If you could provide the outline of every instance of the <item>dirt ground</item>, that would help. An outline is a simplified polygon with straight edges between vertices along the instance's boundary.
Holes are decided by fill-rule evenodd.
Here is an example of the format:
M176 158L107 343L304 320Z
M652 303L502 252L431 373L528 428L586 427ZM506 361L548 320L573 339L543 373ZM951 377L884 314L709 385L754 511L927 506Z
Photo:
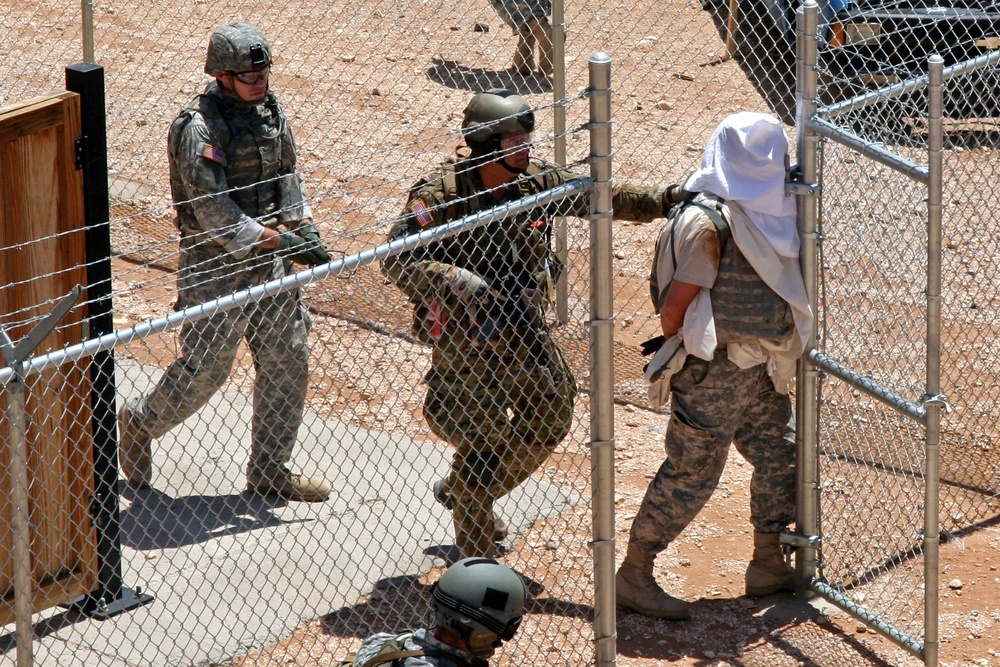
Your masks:
M624 666L755 667L912 666L922 662L845 613L815 600L809 603L787 596L756 600L743 596L743 575L752 549L748 508L749 465L733 450L717 492L692 524L658 560L657 578L665 589L694 603L692 620L681 623L659 622L632 613L618 612L617 661ZM664 143L681 158L654 175L666 181L677 180L692 166L720 113L760 107L763 97L774 112L788 121L789 80L759 80L761 47L746 35L740 39L741 58L727 61L711 57L722 49L719 27L726 13L711 13L687 3L645 3L645 11L664 12L664 25L684 24L683 37L645 36L646 44L615 64L626 71L644 57L657 58L658 72L615 103L631 112L616 138L616 167L632 177L649 177L643 162L649 146ZM384 428L389 422L405 423L406 435L427 438L417 398L387 395L393 386L419 387L426 351L416 345L398 348L404 357L386 360L394 369L407 362L390 384L379 386L377 405L367 387L364 368L344 362L352 346L371 346L365 326L406 331L407 312L401 299L375 271L361 270L328 288L317 284L306 291L316 319L313 366L337 369L312 387L312 408L350 412L363 425ZM616 299L622 305L615 362L618 387L633 386L616 401L615 499L617 564L624 555L629 526L648 483L662 461L665 415L646 408L635 343L650 335L650 316L643 294L650 244L657 227L616 223ZM945 667L1000 667L1000 526L995 521L941 546L940 666ZM322 155L352 151L352 134L377 142L381 120L400 115L399 101L366 82L386 80L386 69L414 59L411 44L373 39L369 45L377 60L360 51L331 65L330 76L366 83L352 87L340 112L361 123L334 145L322 145L305 130L297 133L315 192L342 192L344 179L322 165ZM439 571L374 592L348 620L335 614L305 624L290 638L236 662L242 667L273 665L327 666L345 653L346 642L354 642L380 620L393 615L406 628L407 612L427 604L427 585L439 576ZM499 664L586 664L594 649L578 639L590 636L592 606L563 594L565 580L534 581L521 638L502 649ZM409 91L405 110L434 109L440 123L454 124L473 80L522 86L538 104L549 98L550 81L511 79L503 49L475 47L468 20L445 16L441 27L484 61L475 72L443 51L421 54L414 66L430 68L424 89ZM589 526L589 507L579 507L571 515L540 521L515 543L508 559L534 571L551 571L592 581L591 535L579 526ZM116 269L118 309L125 314L115 326L161 314L169 307L170 282L161 270L123 261ZM362 218L352 200L367 195L363 181L356 191L320 202L317 213L326 236L344 238L343 251L381 238L381 232L350 228ZM162 237L170 216L161 211L113 229L117 249L143 247L149 238ZM587 453L569 446L561 448L544 472L554 479L590 468ZM305 107L313 81L276 74L274 85L289 109ZM706 107L705 79L744 74L751 84ZM588 443L589 394L581 393L570 443ZM579 377L586 376L586 338L569 352ZM590 43L600 24L574 25L570 38ZM130 300L126 283L149 287L160 293ZM387 184L398 193L382 207L390 211L401 204L400 183ZM170 356L147 350L146 363L163 363ZM120 204L115 216L134 215L134 207ZM181 92L191 93L200 83L189 81ZM435 107L447 89L447 99L446 108ZM425 30L416 38L430 41L434 36ZM296 128L304 128L308 119L295 118ZM692 65L685 52L701 54ZM249 386L250 373L235 379ZM324 351L324 341L340 341ZM503 28L492 16L493 31Z
M743 575L752 550L747 497L751 468L733 448L718 490L697 518L658 560L657 580L670 593L693 602L692 618L685 622L660 621L619 610L617 618L618 664L625 666L732 667L915 667L924 663L838 608L815 599L810 603L788 594L753 600L743 594ZM940 662L941 667L983 667L1000 664L1000 526L991 525L941 547ZM629 526L647 485L662 460L662 415L628 403L616 405L616 512L617 564L624 556ZM552 652L565 656L565 664L576 664L589 648L566 644L565 636L543 630L554 614L562 617L562 635L578 636L565 630L568 616L586 637L590 616L586 609L560 603L559 582L551 581L534 588L521 633L529 641L515 641L501 649L501 664L552 663ZM288 640L236 663L242 667L291 664L320 667L343 652L343 637L353 634L333 616L305 625ZM536 571L559 570L545 560L577 554L568 571L590 578L589 533L566 533L572 519L536 524L507 557ZM415 583L377 593L371 605L372 621L392 609L405 620L405 611L427 602L426 586L441 574L435 570ZM555 551L540 543L544 535L558 535L563 544ZM575 470L575 464L566 457L556 457L555 464ZM588 418L585 396L579 414L584 425Z

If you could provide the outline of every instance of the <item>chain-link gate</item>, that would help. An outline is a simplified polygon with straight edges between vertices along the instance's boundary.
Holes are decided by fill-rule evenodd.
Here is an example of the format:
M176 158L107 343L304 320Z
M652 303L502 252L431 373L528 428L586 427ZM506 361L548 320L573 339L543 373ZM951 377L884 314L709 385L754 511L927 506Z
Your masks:
M994 257L992 242L967 231L980 214L961 204L959 193L968 188L962 153L956 149L953 132L982 125L982 108L973 113L970 78L989 82L997 52L948 65L936 54L928 59L928 73L866 89L847 77L821 48L830 25L821 20L818 4L808 1L798 10L799 152L804 179L816 205L803 210L807 279L817 297L818 333L799 394L803 444L800 528L807 539L797 540L803 573L814 576L812 589L933 666L938 664L939 535L966 530L996 515L998 462L963 433L980 427L970 424L968 412L984 400L974 391L959 398L943 385L960 391L964 385L954 373L976 361L968 359L967 304L982 298L980 288L947 267L957 237L970 241L983 256ZM949 397L962 407L950 417Z

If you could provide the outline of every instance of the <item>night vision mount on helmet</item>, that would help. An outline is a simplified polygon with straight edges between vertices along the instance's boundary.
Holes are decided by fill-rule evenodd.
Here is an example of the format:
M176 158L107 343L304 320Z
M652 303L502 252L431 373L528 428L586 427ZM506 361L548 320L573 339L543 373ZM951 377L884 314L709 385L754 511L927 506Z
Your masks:
M475 557L461 560L453 564L442 576L435 585L432 594L437 623L463 636L474 630L495 634L500 640L507 641L513 637L521 621L526 594L525 587L519 575L492 559Z
M252 24L245 22L232 22L219 27L210 37L204 72L217 78L225 72L242 72L261 69L272 62L271 47L261 31Z
M524 134L533 132L535 125L534 113L523 97L506 89L494 88L475 95L464 111L462 132L466 142L476 156L488 155L500 150L500 136L506 134Z

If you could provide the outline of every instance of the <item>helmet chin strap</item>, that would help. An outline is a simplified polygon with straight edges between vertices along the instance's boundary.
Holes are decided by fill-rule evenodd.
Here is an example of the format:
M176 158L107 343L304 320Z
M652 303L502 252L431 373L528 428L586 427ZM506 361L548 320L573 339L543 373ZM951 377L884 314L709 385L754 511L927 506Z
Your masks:
M478 657L491 657L495 651L502 643L497 634L478 630L472 630L468 638L469 652Z
M522 168L514 167L508 164L505 156L501 156L496 162L506 170L511 173L519 176L525 174L528 168Z

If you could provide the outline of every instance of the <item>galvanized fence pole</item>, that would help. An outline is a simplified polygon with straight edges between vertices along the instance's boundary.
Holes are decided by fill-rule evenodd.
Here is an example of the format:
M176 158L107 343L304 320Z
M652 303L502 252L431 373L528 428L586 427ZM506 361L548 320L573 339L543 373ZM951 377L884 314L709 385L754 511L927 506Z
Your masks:
M33 588L31 578L31 567L28 498L28 467L26 445L26 419L25 412L26 394L22 360L8 355L15 348L4 330L0 326L0 342L9 366L14 371L13 380L5 385L7 392L7 416L9 428L9 453L7 477L10 481L10 502L12 513L11 524L13 536L13 567L16 662L17 667L30 667L34 664L32 644L33 632L31 621Z
M614 461L613 289L612 266L612 246L611 69L611 57L598 51L589 60L590 86L590 168L593 185L590 220L590 293L591 443L593 541L595 584L594 627L597 665L612 665L616 659L616 618L614 580L615 556Z
M0 325L0 352L11 374L8 381L4 383L9 396L7 406L9 453L7 476L11 483L10 502L12 511L14 608L17 667L33 667L33 637L32 618L34 602L34 584L32 576L31 542L29 504L29 470L27 446L26 383L26 359L54 329L80 299L82 288L77 286L66 296L16 344L10 339L4 328Z
M552 6L553 44L552 54L553 88L554 156L557 164L565 166L567 158L566 147L566 106L565 97L566 83L565 60L565 33L564 0L554 0ZM569 293L567 272L563 272L557 282L556 289L555 310L558 323L564 324L569 321L568 297ZM567 222L565 216L559 216L555 222L555 251L565 267L568 254L568 237Z
M83 61L87 63L95 63L94 20L93 11L94 7L93 0L81 0L82 43Z
M804 356L797 373L796 406L798 450L797 473L797 507L796 528L810 546L800 544L795 558L799 592L805 594L809 579L815 576L818 554L815 541L809 539L819 535L818 516L819 493L818 446L818 387L820 372L814 365L806 362ZM817 158L819 137L809 126L808 121L816 111L817 83L817 31L819 8L815 0L807 0L797 10L796 141L798 170L805 185L818 182ZM818 231L817 192L798 196L797 216L800 236L802 240L800 260L806 290L814 315L819 313L818 289L818 245L820 238ZM816 325L804 346L807 354L816 344Z
M924 663L929 667L936 667L938 659L939 509L940 443L940 421L942 409L948 401L941 393L941 296L943 153L943 57L934 54L928 61L929 83L928 214L927 265L927 378L925 402L926 414L926 484L924 543L925 606L924 631Z

